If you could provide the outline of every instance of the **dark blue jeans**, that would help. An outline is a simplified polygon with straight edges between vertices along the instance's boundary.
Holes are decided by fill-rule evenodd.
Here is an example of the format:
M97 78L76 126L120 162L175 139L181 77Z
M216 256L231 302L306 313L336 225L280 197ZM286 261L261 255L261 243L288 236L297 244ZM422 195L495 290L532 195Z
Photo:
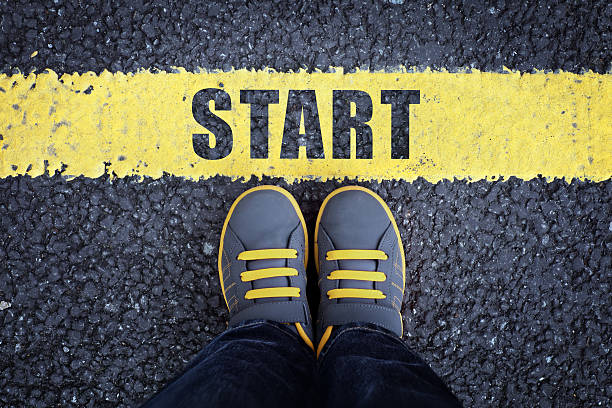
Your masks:
M335 328L317 361L314 354L288 326L270 321L250 321L225 331L205 347L183 373L147 403L143 407L242 407L293 407L324 406L334 407L381 406L388 405L414 407L453 407L461 405L438 376L395 335L377 326L366 324L352 324Z

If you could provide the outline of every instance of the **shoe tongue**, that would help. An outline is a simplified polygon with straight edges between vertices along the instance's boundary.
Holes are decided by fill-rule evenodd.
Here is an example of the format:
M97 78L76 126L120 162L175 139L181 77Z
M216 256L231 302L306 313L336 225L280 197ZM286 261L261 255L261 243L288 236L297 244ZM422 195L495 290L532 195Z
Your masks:
M376 260L342 260L338 261L339 269L365 271L376 271ZM339 282L339 288L373 289L374 289L374 283L370 281L365 281L344 279ZM345 298L338 301L341 303L375 303L374 299L357 299Z
M268 278L255 280L251 282L254 290L255 289L277 287L285 287L290 286L289 278L285 277L276 277L272 278ZM279 267L286 267L286 259L265 259L263 260L259 260L247 261L246 265L248 270L252 270ZM277 301L290 300L290 298L280 298L264 298L255 300L256 303L261 303Z
M376 260L339 260L338 263L340 269L348 270L369 271L376 271Z
M246 264L248 270L252 270L268 268L279 267L283 267L287 264L285 259L264 259L262 260L257 260L247 261Z

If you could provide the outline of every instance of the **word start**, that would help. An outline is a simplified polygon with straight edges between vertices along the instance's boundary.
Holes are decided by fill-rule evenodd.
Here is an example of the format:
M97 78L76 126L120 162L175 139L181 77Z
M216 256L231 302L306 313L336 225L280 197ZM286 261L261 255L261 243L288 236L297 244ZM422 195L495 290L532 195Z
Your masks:
M337 159L350 159L351 128L354 130L356 145L356 159L372 159L373 129L368 123L372 119L373 111L372 99L368 93L360 90L333 90L332 125L332 158ZM320 159L325 158L316 94L315 90L289 90L288 94L280 154L280 158L298 159L300 146L304 146L307 159ZM210 106L214 104L214 111L229 111L233 108L230 95L221 88L207 88L199 91L193 96L192 109L194 120L214 135L214 146L210 146L210 134L196 133L192 135L194 151L199 157L210 160L222 159L231 153L233 146L233 132L228 123L211 111ZM380 103L390 105L391 109L391 159L409 159L409 105L420 103L420 90L380 90ZM250 104L250 158L268 158L268 145L269 132L268 105L279 103L279 90L240 90L240 104Z

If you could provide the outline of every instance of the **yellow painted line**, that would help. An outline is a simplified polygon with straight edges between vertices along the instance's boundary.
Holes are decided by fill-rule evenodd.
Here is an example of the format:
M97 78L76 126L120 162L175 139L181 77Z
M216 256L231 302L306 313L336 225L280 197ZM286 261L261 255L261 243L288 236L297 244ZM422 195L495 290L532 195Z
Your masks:
M578 178L599 181L612 177L612 106L610 74L537 73L533 74L473 72L469 73L423 72L371 73L288 73L236 71L220 73L191 73L179 70L175 73L111 73L56 76L54 72L0 77L0 177L24 174L35 176L65 168L64 175L96 177L107 171L120 177L131 175L161 177L164 172L196 179L220 174L233 177L280 176L288 179L357 177L361 179L414 179L421 176L433 182L446 178L494 179L500 176L530 179L539 175L549 178ZM372 158L356 158L354 129L350 159L333 158L333 90L358 90L368 93L372 103L372 117L366 124L372 129ZM290 90L315 90L323 158L308 159L305 147L299 147L299 158L281 158L286 111ZM214 161L201 157L194 151L193 136L211 133L197 121L192 111L192 101L198 90L223 89L231 101L231 110L220 111L210 104L211 113L225 121L231 130L233 148L228 156ZM278 90L278 103L269 104L269 158L251 158L250 125L251 105L240 101L240 90ZM419 90L417 101L409 106L409 159L392 159L392 104L380 103L383 90ZM305 125L314 126L303 117L299 126L303 134Z

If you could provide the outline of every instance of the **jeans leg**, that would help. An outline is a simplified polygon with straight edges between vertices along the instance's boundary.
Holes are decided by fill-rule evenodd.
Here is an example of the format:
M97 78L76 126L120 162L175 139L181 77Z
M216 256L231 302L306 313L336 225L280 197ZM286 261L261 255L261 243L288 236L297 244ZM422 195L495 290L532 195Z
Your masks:
M146 403L143 407L168 407L172 408L187 407L237 407L308 406L307 397L311 394L314 386L315 364L313 353L293 331L285 325L269 321L251 321L229 329L216 338L203 349L182 374Z
M335 407L367 407L390 406L429 407L454 407L461 406L459 402L442 381L431 369L428 365L415 354L395 335L378 326L367 324L349 324L334 329L331 337L319 356L319 377L322 406Z

